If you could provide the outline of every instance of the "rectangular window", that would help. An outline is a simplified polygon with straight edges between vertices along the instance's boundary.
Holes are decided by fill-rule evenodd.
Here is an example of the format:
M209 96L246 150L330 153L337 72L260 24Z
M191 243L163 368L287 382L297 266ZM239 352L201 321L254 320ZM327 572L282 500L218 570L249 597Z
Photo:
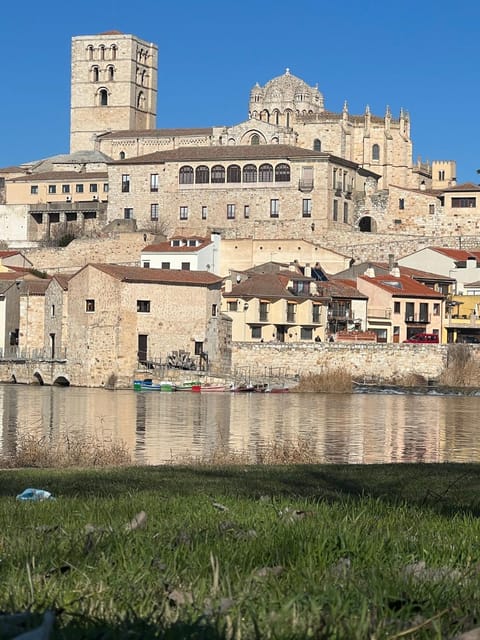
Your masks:
M333 221L338 221L338 200L334 200L333 203Z
M31 185L30 192L32 194L38 194L38 185Z
M300 332L300 339L303 340L309 340L311 341L313 337L313 329L309 327L301 327Z
M438 316L440 315L440 304L438 303L433 303L433 315Z
M62 192L63 194L67 194L70 193L70 186L69 184L66 184L62 185Z
M203 342L201 341L195 341L194 346L194 354L198 356L202 355L203 351Z
M51 306L51 317L55 317L55 306L53 303Z
M244 205L244 218L247 219L250 217L250 206L248 205Z
M312 308L312 322L315 323L320 323L321 321L321 306L317 304L314 304Z
M405 206L405 203L404 198L400 198L399 201L399 207L398 205L399 210L404 210Z
M252 326L251 329L251 338L254 339L261 339L262 337L262 327L260 326Z
M270 202L270 217L273 218L278 218L279 216L279 199L271 199Z
M93 299L86 299L85 304L85 311L90 313L95 311L95 300Z
M190 263L188 262L182 262L181 265L181 270L190 270Z
M290 323L294 323L296 319L296 304L292 303L287 303L287 322Z
M48 193L51 194L56 194L56 185L49 185L48 188Z
M84 185L82 184L76 184L75 191L76 189L76 193L83 193L84 191Z
M150 174L150 191L153 192L158 192L159 179L159 175L157 174Z
M181 206L180 209L180 220L187 220L188 218L188 207L186 206Z
M445 172L444 170L440 170L438 173L438 177L439 181L444 181L445 179Z
M108 193L109 189L109 185L108 183L104 183L103 186L103 191L106 193Z
M452 200L452 205L451 203L452 208L476 208L476 197L453 197Z
M162 262L161 265L161 269L170 269L170 262Z
M124 219L133 219L133 208L124 208Z
M97 193L98 189L98 185L94 183L93 183L89 185L89 189L90 193Z
M310 199L303 199L302 202L302 217L307 218L311 217L312 207L312 200Z
M149 313L150 311L150 300L137 300L137 312L144 313Z
M227 304L227 310L230 312L234 312L238 311L238 301L236 300L232 301L228 301Z
M348 223L348 203L346 202L344 202L343 213L343 221L344 223Z
M142 268L150 268L150 261L144 261L142 266L144 267Z
M435 212L435 205L433 204L429 204L429 214L434 214Z
M121 191L124 193L130 192L130 175L128 174L123 174L122 177Z
M202 220L206 220L208 215L208 207L206 206L202 206L201 211L201 216Z
M233 204L227 204L227 219L235 219L235 205Z
M218 312L218 308L217 304L212 304L211 311L211 313L212 317L216 317Z
M157 203L152 203L150 206L150 216L151 220L158 220L159 206L159 204Z
M259 321L262 322L268 322L269 314L269 303L267 302L262 302L262 300L259 304Z
M394 301L394 312L395 314L399 314L401 312L400 305L401 304L400 301Z

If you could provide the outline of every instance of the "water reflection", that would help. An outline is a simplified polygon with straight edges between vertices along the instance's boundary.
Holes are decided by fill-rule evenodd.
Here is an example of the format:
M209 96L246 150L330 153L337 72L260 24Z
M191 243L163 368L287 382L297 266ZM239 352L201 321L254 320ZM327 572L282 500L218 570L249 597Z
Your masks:
M106 441L123 440L137 463L159 464L189 455L197 457L207 456L217 448L240 452L253 451L258 443L302 438L307 439L322 462L341 463L480 461L480 449L477 437L476 419L480 409L480 397L362 394L214 394L108 391L101 389L66 388L11 385L0 385L0 406L1 416L0 449L5 455L12 455L18 445L18 438L24 434L34 434L54 441L66 433L93 435Z

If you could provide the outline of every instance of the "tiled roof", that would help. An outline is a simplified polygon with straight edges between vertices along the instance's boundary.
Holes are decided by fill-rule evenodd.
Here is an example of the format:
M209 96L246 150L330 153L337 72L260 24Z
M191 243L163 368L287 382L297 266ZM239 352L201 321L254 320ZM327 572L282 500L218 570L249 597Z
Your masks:
M480 261L480 248L477 252L476 250L470 251L459 249L448 248L444 247L430 246L429 249L436 252L444 255L450 258L455 261L465 261L469 258L474 258Z
M455 282L455 279L447 276L443 275L436 274L413 268L401 265L397 265L400 271L400 275L403 275L411 277L415 279L421 279L435 281L442 281ZM390 269L388 263L378 262L372 262L368 264L372 265L374 269L382 269L389 273Z
M109 177L107 172L94 172L88 173L72 171L49 171L49 172L29 174L27 175L17 177L10 180L12 182L37 182L45 180L62 182L72 180L79 182L98 179L105 180Z
M95 263L91 263L82 269L79 273L89 266L91 266L123 282L161 284L205 285L210 285L222 282L223 278L209 272L203 271L155 269L139 267L133 267Z
M209 135L213 135L213 127L208 127L206 128L186 128L139 130L122 130L101 134L97 137L101 139L106 139L131 138L135 139L142 138L153 138L168 137Z
M443 295L407 276L396 277L388 274L370 277L363 275L358 277L359 279L373 284L390 293L395 297L406 297L425 298L444 299Z
M474 183L468 182L467 183L463 183L452 186L445 189L442 191L444 192L469 191L476 191L476 192L480 191L480 185Z
M73 277L74 274L55 274L52 279L52 280L56 280L60 286L64 291L68 290L68 284L69 280Z
M262 160L315 158L322 159L330 159L343 165L358 167L358 164L323 152L318 152L299 147L288 145L274 144L272 145L242 145L220 146L188 146L170 150L160 151L145 155L117 161L113 161L108 164L119 165L144 164L152 164L166 162L174 162L221 161Z
M10 257L16 255L21 255L19 251L15 250L0 250L0 259Z
M320 295L316 296L311 296L307 294L295 294L288 289L288 283L290 279L287 271L282 274L274 273L256 274L241 282L232 286L232 290L228 293L224 293L224 297L238 297L246 299L255 298L263 298L271 300L284 299L298 300L311 299L319 299L324 297ZM291 275L297 275L292 273Z
M324 294L334 298L363 299L368 299L368 297L357 289L355 281L348 279L335 279L319 283L319 288L323 290Z
M142 252L147 253L193 253L198 251L213 243L208 239L203 239L203 242L202 242L196 246L190 246L186 245L180 246L172 246L170 241L163 242L149 245L143 248Z
M46 290L52 279L48 278L47 279L27 280L22 280L22 291L27 291L28 295L35 296L41 296L45 295Z

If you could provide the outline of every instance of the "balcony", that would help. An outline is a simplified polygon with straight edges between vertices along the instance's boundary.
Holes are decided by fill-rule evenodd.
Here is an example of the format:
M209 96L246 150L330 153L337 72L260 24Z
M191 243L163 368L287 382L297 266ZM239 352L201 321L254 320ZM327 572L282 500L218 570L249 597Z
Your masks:
M367 314L369 318L384 319L390 319L391 317L391 309L389 308L376 308L368 307L368 311Z
M474 327L480 330L480 317L475 314L471 313L472 314L456 314L448 315L445 320L445 327L452 328L467 328Z
M431 318L430 314L421 313L413 314L406 314L404 319L405 323L410 324L414 323L421 324L428 324L431 322Z
M314 187L314 183L313 179L303 180L305 179L300 179L298 185L298 189L302 192L307 193L312 191Z
M61 201L42 203L37 203L29 205L29 213L34 214L56 212L72 212L95 211L101 211L106 209L107 203L91 199L93 200L88 200L72 202L65 202Z

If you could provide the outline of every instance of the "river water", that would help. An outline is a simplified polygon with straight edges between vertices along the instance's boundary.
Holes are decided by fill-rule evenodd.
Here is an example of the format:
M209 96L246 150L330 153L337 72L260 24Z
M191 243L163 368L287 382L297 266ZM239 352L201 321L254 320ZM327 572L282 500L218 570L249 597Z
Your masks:
M1 432L0 452L8 456L14 452L22 435L31 434L48 441L68 436L91 436L106 442L123 441L136 463L151 465L174 461L187 457L207 457L215 450L250 453L260 444L287 441L307 441L310 450L314 450L320 463L455 462L480 461L480 396L429 395L378 393L327 394L173 393L57 387L22 385L0 385Z

